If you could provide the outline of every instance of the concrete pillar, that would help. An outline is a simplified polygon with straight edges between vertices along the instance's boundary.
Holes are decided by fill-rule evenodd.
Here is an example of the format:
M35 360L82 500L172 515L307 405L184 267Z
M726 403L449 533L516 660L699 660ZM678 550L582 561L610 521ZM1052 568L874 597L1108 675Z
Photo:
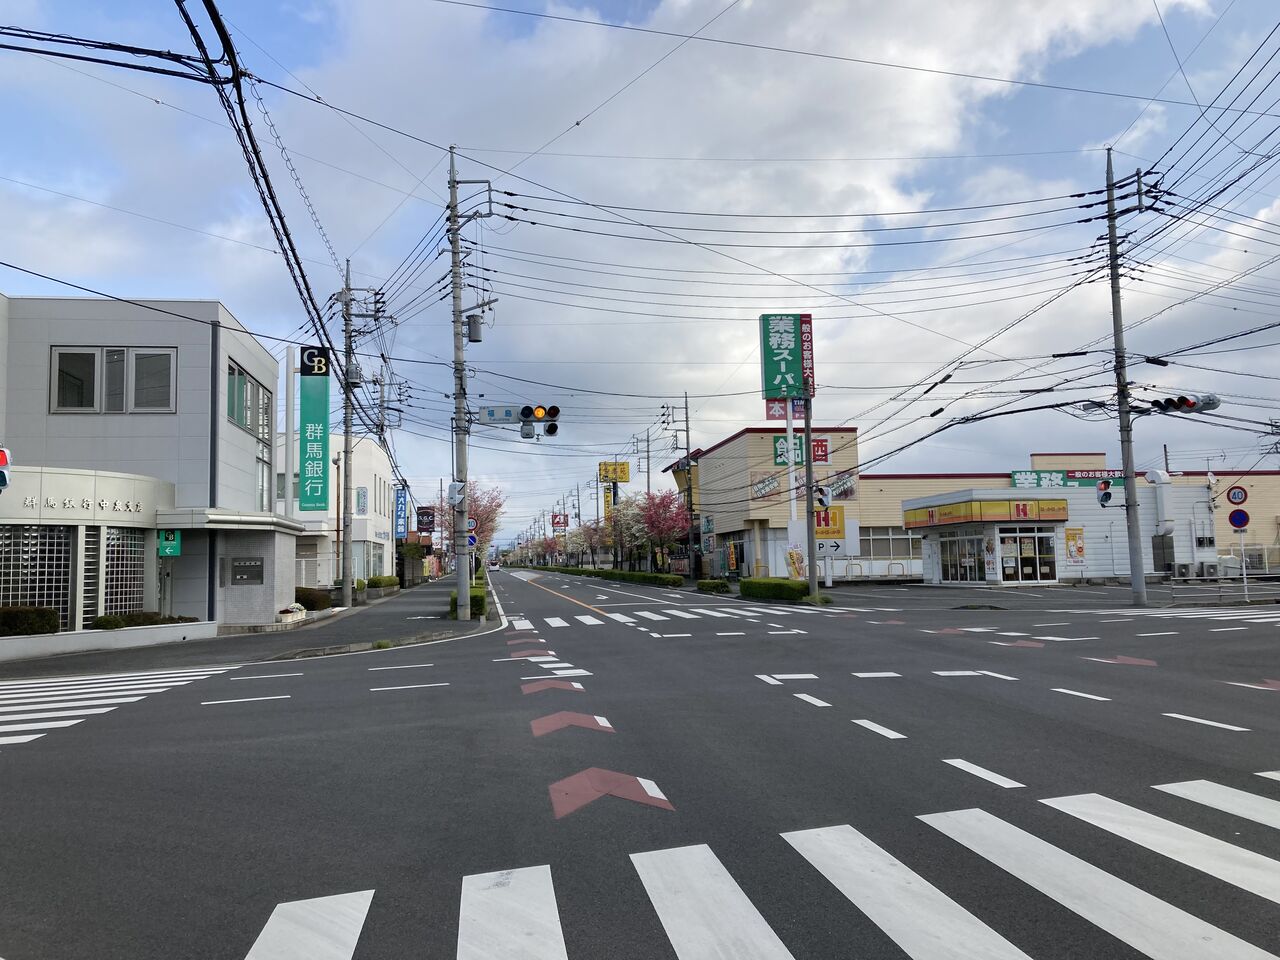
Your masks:
M84 620L83 587L85 576L85 526L78 524L74 528L74 541L72 555L72 567L70 573L70 604L69 629L73 631L85 628Z

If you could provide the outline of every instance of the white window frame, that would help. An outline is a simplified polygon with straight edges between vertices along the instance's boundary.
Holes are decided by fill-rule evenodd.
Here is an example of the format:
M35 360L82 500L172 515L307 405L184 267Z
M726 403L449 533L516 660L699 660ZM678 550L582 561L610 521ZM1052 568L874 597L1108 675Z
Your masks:
M93 415L170 414L176 413L177 378L177 347L126 346L113 344L106 346L74 346L66 345L52 346L50 355L49 398L51 414L72 414ZM94 386L92 407L58 407L58 383L59 357L63 354L91 354L94 358ZM167 355L170 359L170 377L169 402L166 408L149 407L137 409L134 404L135 370L135 359L138 354L155 355ZM106 411L105 406L105 380L106 376L105 353L107 349L125 351L124 410Z

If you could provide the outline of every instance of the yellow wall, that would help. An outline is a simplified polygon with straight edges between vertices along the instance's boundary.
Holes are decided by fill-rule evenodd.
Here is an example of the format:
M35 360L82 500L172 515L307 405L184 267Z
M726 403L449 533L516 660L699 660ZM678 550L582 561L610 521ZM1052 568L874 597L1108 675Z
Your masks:
M971 488L985 489L1011 486L1010 472L978 476L942 476L934 477L918 476L907 478L867 476L860 478L855 511L852 515L857 516L862 526L901 527L903 522L902 502L909 499Z
M1031 453L1030 458L1030 469L1037 470L1095 470L1106 469L1106 458L1105 453Z
M1226 491L1233 486L1243 487L1248 493L1247 501L1239 507L1251 516L1245 539L1248 545L1272 546L1280 544L1280 524L1276 521L1280 514L1280 474L1250 474L1243 477L1237 474L1222 474L1215 489L1214 533L1220 555L1228 554L1232 547L1239 548L1240 534L1229 525L1228 516L1236 506L1227 502ZM1192 475L1174 476L1171 481L1176 484L1204 486L1207 481L1204 475ZM1196 519L1201 520L1205 517L1201 513Z

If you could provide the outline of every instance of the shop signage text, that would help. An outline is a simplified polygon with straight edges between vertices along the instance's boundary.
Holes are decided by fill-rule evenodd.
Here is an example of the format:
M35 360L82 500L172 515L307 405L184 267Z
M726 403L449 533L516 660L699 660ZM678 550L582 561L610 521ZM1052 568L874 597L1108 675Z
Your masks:
M1086 487L1094 487L1099 479L1121 479L1125 476L1122 470L1095 469L1097 470L1018 470L1011 473L1012 486L1025 489L1038 488Z
M1031 520L1052 521L1068 519L1067 500L1000 500L996 501L969 501L904 511L904 526L909 528L989 521L1027 521Z
M299 402L299 466L300 474L299 509L305 511L327 511L329 507L329 423L330 356L327 347L307 346L300 351Z

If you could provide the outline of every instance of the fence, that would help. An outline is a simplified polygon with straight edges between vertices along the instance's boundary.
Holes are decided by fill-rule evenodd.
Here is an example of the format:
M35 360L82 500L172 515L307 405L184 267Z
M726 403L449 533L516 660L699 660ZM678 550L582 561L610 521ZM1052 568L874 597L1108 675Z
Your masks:
M1263 574L1255 575L1255 566L1248 564L1247 577L1203 578L1190 578L1149 585L1149 593L1153 602L1159 602L1155 595L1168 589L1170 605L1213 605L1250 602L1280 602L1280 576Z

